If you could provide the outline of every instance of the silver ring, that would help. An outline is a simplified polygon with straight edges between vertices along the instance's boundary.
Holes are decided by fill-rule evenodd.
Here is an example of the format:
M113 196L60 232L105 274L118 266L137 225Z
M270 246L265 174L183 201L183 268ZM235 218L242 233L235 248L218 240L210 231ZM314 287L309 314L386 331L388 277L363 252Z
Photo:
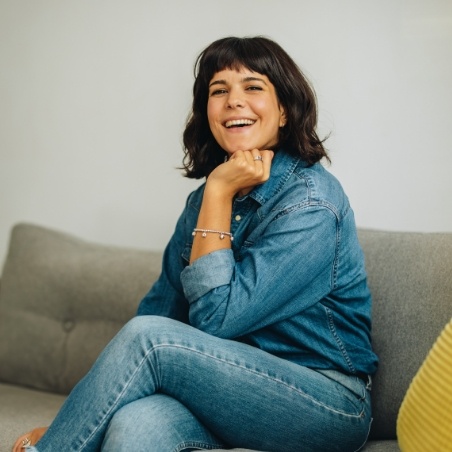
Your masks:
M257 156L252 159L255 161L262 161L262 159L263 161L262 156Z
M31 445L31 440L28 438L24 438L26 439L22 440L22 448L23 448L27 447Z

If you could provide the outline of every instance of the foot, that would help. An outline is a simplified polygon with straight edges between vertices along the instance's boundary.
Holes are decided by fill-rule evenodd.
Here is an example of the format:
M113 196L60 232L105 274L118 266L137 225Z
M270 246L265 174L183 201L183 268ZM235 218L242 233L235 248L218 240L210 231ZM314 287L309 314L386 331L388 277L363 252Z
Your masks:
M46 431L48 427L40 427L34 429L30 432L19 437L16 441L13 447L12 452L24 452L26 446L32 446L36 444Z

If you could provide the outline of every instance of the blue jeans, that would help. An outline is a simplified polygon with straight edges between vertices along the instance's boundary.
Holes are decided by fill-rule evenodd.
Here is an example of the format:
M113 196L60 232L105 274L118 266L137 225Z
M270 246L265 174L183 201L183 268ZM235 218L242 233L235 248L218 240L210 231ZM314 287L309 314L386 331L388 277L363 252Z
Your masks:
M297 365L240 342L217 338L178 321L156 316L140 316L129 321L104 350L92 368L73 390L50 427L35 447L27 450L50 451L145 451L168 452L235 447L272 451L357 451L366 441L371 421L370 395L365 383L357 377L347 376L335 371L317 371Z

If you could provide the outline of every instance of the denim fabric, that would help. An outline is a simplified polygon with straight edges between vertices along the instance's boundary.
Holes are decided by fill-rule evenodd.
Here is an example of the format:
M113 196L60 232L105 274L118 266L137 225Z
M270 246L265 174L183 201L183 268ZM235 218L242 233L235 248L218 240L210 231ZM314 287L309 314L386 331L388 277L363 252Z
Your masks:
M278 152L273 161L270 180L234 202L231 228L234 238L232 249L213 252L188 265L193 237L204 189L204 185L191 194L164 254L161 276L140 304L137 317L129 322L108 345L86 377L76 386L47 432L33 451L121 451L126 450L168 452L235 447L269 451L356 451L366 442L371 420L370 388L355 373L372 374L378 363L370 345L370 317L371 299L367 285L363 256L357 238L352 211L339 183L320 164L310 167L283 152Z
M353 212L339 182L320 163L309 167L302 161L280 150L273 159L270 179L243 197L234 200L231 227L233 237L232 250L220 250L199 258L192 265L188 265L193 240L192 232L196 225L204 189L204 184L190 195L164 254L162 275L140 304L138 314L162 315L180 320L218 337L238 340L300 365L318 369L333 369L352 375L357 373L374 374L378 360L371 347L371 298L367 284L363 253L358 242Z
M173 452L238 446L257 450L274 451L357 451L366 440L371 422L370 395L363 380L334 371L317 371L300 366L239 342L215 337L178 321L154 316L141 316L133 319L123 328L102 353L90 371L73 390L47 432L32 451L49 452L60 451L138 451Z

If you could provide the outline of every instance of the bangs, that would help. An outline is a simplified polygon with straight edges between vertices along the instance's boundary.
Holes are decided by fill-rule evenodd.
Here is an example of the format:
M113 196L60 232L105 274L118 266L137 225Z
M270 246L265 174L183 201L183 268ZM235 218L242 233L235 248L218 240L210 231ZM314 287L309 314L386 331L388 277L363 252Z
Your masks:
M264 75L273 84L279 104L284 110L287 117L286 127L280 127L277 146L290 154L303 159L309 166L324 158L329 159L325 149L315 130L317 123L317 107L315 94L308 81L295 62L280 45L268 38L261 36L244 38L226 37L213 42L200 53L194 66L193 100L183 137L185 152L184 167L188 178L207 177L218 165L224 162L225 152L216 141L211 131L208 117L209 85L216 73L225 70L239 71L243 69Z
M199 77L203 79L204 83L208 84L214 75L216 73L226 69L234 70L238 71L242 68L265 75L272 81L272 63L271 52L262 45L262 42L256 42L256 38L252 39L242 38L227 38L218 41L206 51L198 61L196 66Z

